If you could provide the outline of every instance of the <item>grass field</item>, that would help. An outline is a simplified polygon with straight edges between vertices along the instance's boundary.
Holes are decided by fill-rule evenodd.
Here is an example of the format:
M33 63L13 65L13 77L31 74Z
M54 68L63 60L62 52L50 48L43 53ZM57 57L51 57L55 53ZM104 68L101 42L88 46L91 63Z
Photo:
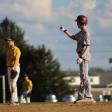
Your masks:
M25 104L21 104L14 106L15 105L0 104L0 112L112 112L112 102L110 103L104 103L88 104L81 104L65 103L37 103Z

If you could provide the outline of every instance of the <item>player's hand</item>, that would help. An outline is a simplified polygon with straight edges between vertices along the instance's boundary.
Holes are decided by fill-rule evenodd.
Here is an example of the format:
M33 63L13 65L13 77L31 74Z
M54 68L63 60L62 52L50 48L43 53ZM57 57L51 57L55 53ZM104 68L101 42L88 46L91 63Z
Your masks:
M83 59L78 57L76 61L77 61L77 64L81 64L83 61Z
M62 26L60 26L59 30L60 28L60 32L61 30L63 32L67 30Z
M11 76L10 74L11 79L14 79L17 75L17 71L12 69L11 72Z

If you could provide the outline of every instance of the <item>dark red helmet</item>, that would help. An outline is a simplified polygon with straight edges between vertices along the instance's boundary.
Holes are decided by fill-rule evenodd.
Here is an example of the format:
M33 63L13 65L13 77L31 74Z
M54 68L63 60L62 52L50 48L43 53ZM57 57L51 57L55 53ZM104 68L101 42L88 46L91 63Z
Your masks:
M81 23L83 25L88 23L88 18L84 15L79 15L75 21Z

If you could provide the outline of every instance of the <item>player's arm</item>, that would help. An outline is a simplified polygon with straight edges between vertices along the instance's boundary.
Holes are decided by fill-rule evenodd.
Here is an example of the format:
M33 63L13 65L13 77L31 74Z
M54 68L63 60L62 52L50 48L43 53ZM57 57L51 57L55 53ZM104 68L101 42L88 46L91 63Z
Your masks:
M89 49L89 46L84 46L80 57L78 57L77 61L76 59L77 63L77 64L81 64L83 60L86 56L89 51L90 47Z
M76 40L75 37L75 35L74 35L68 31L68 30L61 26L60 29L60 30L66 34L67 36L68 37L74 40Z
M29 81L28 90L29 94L31 92L33 87L32 82L33 81Z
M21 53L19 49L15 51L17 52L16 53L14 63L14 67L16 67L18 62L19 62L20 57Z
M82 53L82 58L84 58L89 51L90 50L90 46L84 46Z

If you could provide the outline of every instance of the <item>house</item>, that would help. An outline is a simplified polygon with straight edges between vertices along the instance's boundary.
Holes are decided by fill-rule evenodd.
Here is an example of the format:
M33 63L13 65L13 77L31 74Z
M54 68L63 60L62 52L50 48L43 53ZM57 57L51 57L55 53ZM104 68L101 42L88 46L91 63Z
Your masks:
M80 76L67 76L63 78L65 79L63 80L68 81L68 85L73 86L79 86L80 84ZM100 77L98 76L90 76L90 81L91 85L99 85L100 83Z
M108 94L112 94L112 86L108 86L111 85L112 85L112 71L106 71L101 70L97 71L90 73L90 77L89 75L91 85L92 87L92 92L94 96L97 96L101 94L103 95ZM75 88L79 87L80 83L80 76L77 71L77 74L76 72L72 73L74 72L70 73L70 76L69 73L66 74L64 78L64 80L68 82L68 84L71 88Z

